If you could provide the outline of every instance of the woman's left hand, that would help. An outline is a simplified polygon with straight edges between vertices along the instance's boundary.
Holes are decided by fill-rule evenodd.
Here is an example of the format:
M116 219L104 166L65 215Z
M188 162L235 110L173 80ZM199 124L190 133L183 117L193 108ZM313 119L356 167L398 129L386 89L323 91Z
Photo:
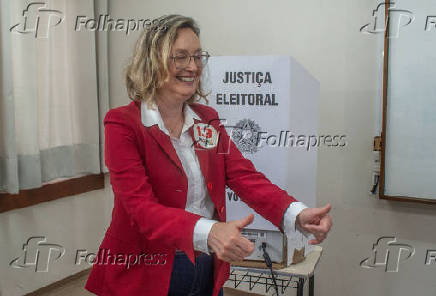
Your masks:
M315 239L310 240L309 243L313 245L321 243L327 236L327 234L330 230L332 225L332 217L328 214L331 208L331 204L327 204L325 207L319 208L307 208L303 210L297 215L296 220L296 226L301 229L314 235Z

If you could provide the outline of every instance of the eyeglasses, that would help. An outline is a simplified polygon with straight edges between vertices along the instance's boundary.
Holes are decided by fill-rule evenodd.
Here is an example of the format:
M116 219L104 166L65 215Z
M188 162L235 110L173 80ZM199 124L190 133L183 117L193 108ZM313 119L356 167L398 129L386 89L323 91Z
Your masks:
M206 65L208 60L210 56L207 51L203 51L199 54L196 54L191 56L184 54L179 54L175 56L171 56L170 58L173 59L176 68L179 69L183 69L187 67L190 63L191 62L191 58L193 58L195 63L198 67L202 67Z

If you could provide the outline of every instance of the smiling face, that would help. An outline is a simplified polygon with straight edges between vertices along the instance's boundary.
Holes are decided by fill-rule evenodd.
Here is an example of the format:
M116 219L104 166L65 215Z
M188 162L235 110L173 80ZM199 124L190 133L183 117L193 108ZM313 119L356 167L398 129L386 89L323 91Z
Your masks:
M171 58L168 63L169 69L169 78L157 92L158 96L167 100L175 100L179 102L184 102L190 98L196 91L199 83L202 70L201 66L196 65L192 57L188 65L182 69L177 69L173 59ZM177 31L177 37L172 47L170 55L171 57L184 56L182 55L192 56L201 54L201 47L199 37L189 28L182 28Z

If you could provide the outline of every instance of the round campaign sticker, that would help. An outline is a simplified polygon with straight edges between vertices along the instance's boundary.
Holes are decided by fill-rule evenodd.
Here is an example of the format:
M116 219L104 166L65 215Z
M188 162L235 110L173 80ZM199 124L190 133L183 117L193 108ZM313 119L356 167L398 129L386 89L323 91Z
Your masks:
M201 147L209 149L214 147L217 145L218 139L218 134L216 130L211 125L202 123L198 123L194 125L194 138L195 140Z

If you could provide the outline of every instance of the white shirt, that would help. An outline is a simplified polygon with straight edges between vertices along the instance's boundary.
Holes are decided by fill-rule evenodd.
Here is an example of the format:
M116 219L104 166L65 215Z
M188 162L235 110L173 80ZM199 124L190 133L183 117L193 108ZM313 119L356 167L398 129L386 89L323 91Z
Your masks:
M185 172L188 180L188 185L187 198L185 210L202 216L197 222L194 228L193 239L194 250L200 251L209 254L210 250L207 243L208 236L213 224L219 222L211 219L216 209L208 193L200 167L199 162L194 150L192 138L188 130L194 123L194 119L202 120L186 103L184 109L184 123L181 134L179 139L172 137L165 127L161 116L155 103L150 109L144 101L141 104L141 120L144 126L149 127L157 124L162 131L169 136ZM295 218L306 206L300 202L292 202L286 211L283 220L283 227L285 234L295 230Z

